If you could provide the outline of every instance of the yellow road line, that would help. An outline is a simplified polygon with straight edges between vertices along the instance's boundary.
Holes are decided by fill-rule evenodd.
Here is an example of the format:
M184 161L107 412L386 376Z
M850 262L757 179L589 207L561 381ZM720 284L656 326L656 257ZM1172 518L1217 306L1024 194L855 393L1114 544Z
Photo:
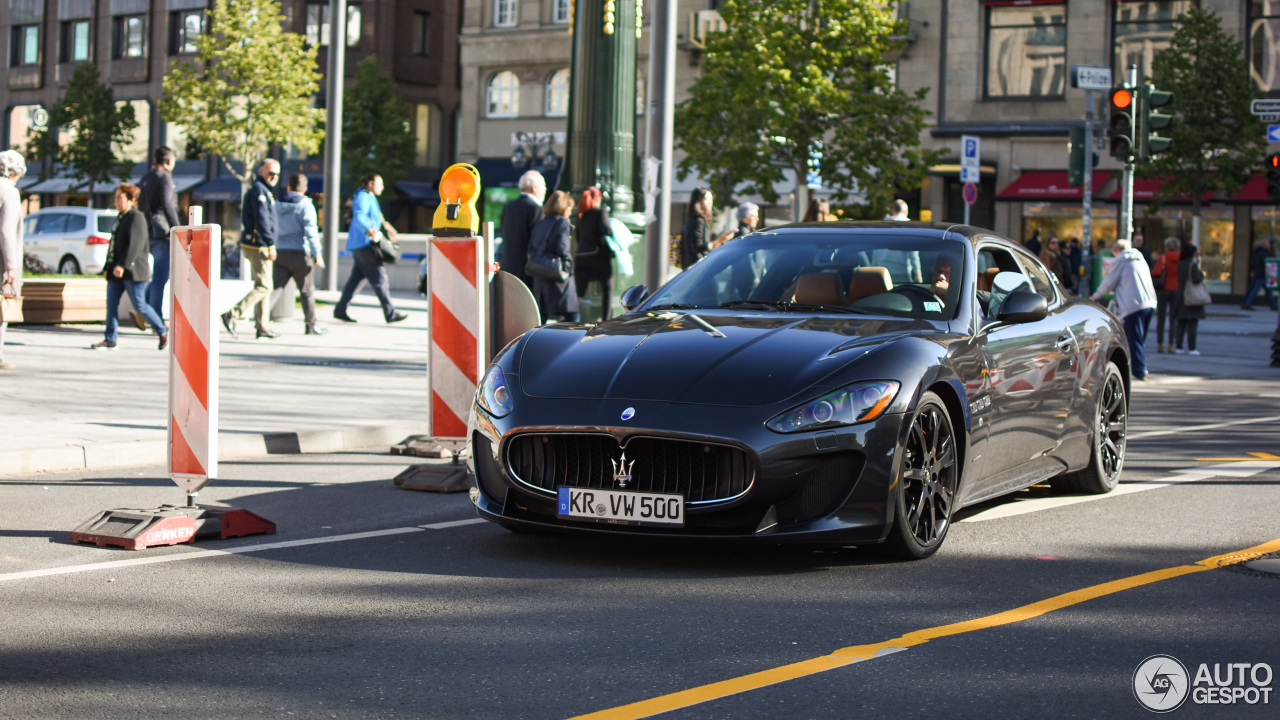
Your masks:
M1248 561L1259 556L1280 551L1280 538L1248 549L1204 559L1193 564L1162 569L1112 581L1070 592L990 616L913 632L885 642L841 648L830 654L726 680L576 717L570 720L635 720L834 669L926 643L932 640L1024 621L1093 599L1173 578Z
M1230 461L1234 462L1253 461L1257 459L1276 461L1280 461L1280 456L1263 452L1249 452L1252 457L1242 458L1194 458L1199 462L1225 462Z

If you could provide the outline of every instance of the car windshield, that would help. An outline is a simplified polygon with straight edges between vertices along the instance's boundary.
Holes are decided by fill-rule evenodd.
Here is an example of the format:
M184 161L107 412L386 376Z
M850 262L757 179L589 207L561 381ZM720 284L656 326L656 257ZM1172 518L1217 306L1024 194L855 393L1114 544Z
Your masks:
M907 230L887 232L831 229L756 233L726 244L667 284L645 309L668 307L714 308L723 307L780 312L826 312L888 315L922 319L954 319L958 304L965 252L963 243Z

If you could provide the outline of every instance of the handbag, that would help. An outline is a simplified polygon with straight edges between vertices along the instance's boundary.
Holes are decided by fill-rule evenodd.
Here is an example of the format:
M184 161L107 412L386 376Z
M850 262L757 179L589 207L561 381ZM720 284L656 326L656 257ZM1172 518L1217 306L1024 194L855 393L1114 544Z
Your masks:
M23 323L22 298L19 294L14 296L4 296L0 297L0 323Z
M388 239L385 235L380 232L376 232L372 243L379 258L385 264L394 264L401 258L402 254L400 247L395 241Z
M1212 301L1211 296L1206 286L1201 282L1192 282L1187 285L1183 292L1183 301L1186 306L1193 307L1208 306Z
M526 259L525 271L531 276L557 283L566 282L572 271L572 262L563 258L546 252L530 249Z

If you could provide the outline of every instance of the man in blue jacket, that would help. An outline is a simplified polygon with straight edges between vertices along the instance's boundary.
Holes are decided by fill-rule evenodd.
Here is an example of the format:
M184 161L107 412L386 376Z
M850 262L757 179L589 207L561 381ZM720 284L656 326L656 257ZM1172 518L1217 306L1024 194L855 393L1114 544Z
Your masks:
M274 192L280 173L280 163L273 159L267 159L260 166L257 179L246 193L242 205L242 225L240 245L242 253L249 260L253 288L233 309L222 315L222 323L233 338L238 337L234 325L253 308L258 338L278 338L280 334L271 329L268 303L273 286L273 263L277 256L278 216Z

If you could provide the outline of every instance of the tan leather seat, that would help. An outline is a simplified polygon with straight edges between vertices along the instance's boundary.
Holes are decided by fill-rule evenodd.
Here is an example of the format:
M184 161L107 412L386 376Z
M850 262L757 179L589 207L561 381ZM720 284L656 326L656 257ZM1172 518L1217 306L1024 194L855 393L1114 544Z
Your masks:
M799 276L793 297L793 301L800 304L819 305L844 305L845 301L839 277L836 273L810 273Z
M846 302L852 303L870 296L887 292L891 290L893 286L890 274L887 268L876 266L865 266L855 269L846 298Z
M978 275L976 282L976 287L978 291L990 292L992 290L994 277L999 272L999 268L989 268Z

